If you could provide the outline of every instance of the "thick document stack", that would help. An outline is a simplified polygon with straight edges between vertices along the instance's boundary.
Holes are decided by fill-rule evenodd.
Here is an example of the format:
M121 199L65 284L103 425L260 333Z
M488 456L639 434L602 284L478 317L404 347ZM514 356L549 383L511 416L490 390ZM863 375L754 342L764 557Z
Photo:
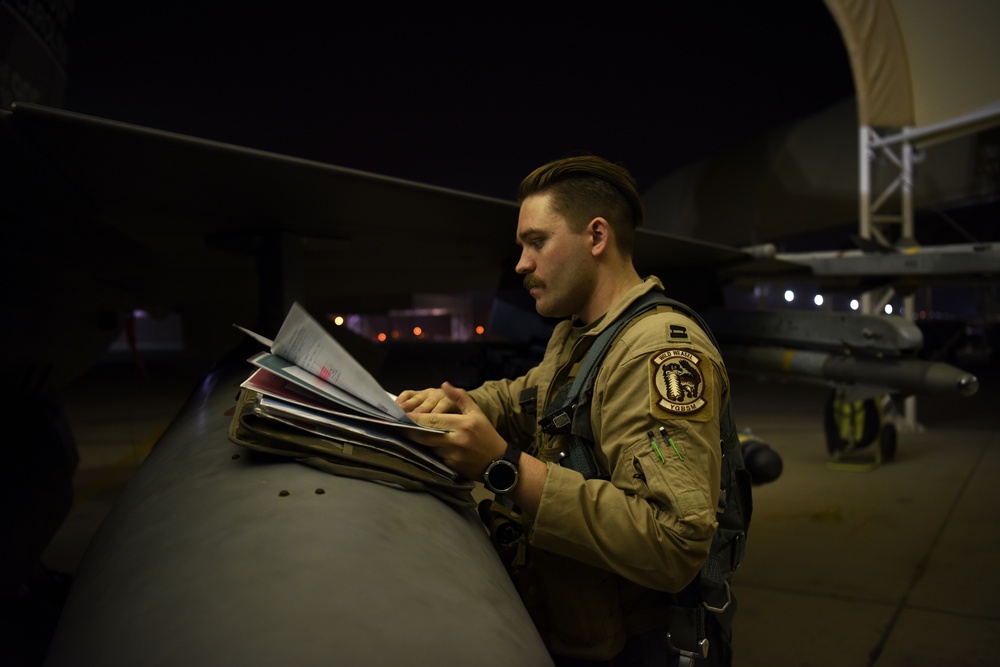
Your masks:
M247 360L257 369L242 383L239 401L229 429L229 437L236 444L267 453L286 456L332 473L389 484L408 490L429 492L454 505L473 506L472 482L460 479L427 448L406 437L414 430L436 431L414 423L370 374L296 302L273 341L244 328L236 326L269 349Z

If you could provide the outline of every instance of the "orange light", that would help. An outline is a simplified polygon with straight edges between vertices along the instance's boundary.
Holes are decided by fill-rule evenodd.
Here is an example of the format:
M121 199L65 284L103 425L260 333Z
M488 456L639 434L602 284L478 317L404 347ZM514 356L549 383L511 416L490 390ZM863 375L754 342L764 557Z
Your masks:
M485 329L486 328L481 325L480 325L476 327L475 331L477 335L481 335L485 333Z
M380 342L385 342L387 339L387 335L383 332L378 334L377 339Z
M422 328L418 326L413 328L413 334L418 337L422 335Z

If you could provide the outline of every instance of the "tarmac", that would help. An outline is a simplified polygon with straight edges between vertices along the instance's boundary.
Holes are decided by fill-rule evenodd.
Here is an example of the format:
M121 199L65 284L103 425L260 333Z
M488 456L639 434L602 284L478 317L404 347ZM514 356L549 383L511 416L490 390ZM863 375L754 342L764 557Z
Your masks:
M732 584L740 606L735 627L736 666L885 667L959 665L971 667L995 665L1000 628L1000 611L992 604L1000 595L1000 581L991 570L1000 560L1000 504L992 494L1000 481L1000 374L988 364L968 369L981 375L981 390L973 398L923 397L917 401L917 429L900 432L895 458L864 471L835 469L825 443L822 419L828 388L733 377L736 422L768 443L784 460L780 479L754 488L754 512L745 561ZM70 513L42 556L46 568L69 576L75 573L90 539L124 487L209 368L205 364L162 355L140 369L126 357L109 358L75 383L66 396L66 410L81 459L74 478L74 502ZM856 462L873 460L874 451L860 450Z

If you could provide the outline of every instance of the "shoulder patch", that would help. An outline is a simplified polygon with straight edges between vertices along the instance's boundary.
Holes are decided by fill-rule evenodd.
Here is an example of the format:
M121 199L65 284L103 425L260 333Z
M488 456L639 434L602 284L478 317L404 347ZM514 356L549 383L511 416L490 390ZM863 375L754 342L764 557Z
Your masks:
M673 416L685 416L690 417L706 405L705 395L707 390L705 373L701 366L702 358L686 349L669 349L652 356L650 369L651 381L651 398L655 407Z
M671 324L669 327L669 337L673 340L677 339L688 340L687 328L681 325Z

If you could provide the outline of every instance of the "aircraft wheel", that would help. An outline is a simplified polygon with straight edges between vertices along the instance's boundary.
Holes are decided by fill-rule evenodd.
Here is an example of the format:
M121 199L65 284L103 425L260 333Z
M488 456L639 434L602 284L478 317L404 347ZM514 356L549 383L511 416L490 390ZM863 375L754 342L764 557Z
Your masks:
M889 423L882 426L880 441L879 445L881 457L883 461L890 461L894 459L897 447L897 430L894 424Z

